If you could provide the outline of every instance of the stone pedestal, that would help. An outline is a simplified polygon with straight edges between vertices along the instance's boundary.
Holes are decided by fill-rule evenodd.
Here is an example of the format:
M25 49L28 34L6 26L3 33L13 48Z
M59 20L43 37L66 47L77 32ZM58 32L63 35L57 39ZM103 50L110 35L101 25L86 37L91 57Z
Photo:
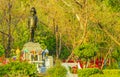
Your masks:
M31 61L41 61L42 55L41 57L42 49L39 43L29 42L28 42L24 44L22 51L23 52L23 56L24 60Z

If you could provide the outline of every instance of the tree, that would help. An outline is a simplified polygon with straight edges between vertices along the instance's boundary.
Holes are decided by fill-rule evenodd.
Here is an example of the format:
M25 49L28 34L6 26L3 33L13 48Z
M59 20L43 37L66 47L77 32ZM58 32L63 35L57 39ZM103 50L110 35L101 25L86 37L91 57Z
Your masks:
M70 58L74 53L75 49L79 47L83 44L89 43L90 44L96 44L101 46L99 49L100 53L105 52L102 54L105 54L109 49L109 47L116 45L120 40L119 41L120 32L120 28L119 23L120 25L119 10L119 0L44 0L46 1L40 0L42 1L34 0L10 0L10 4L13 7L9 8L8 6L9 2L9 0L0 0L0 41L6 49L20 47L18 48L22 48L23 44L27 42L28 42L29 36L29 31L27 28L27 19L29 15L29 12L30 8L34 6L36 8L38 17L38 29L36 30L35 41L36 42L40 42L43 47L43 48L47 47L51 54L55 55L58 57L62 57L64 53L66 53L67 57L69 53L71 53ZM115 40L116 41L118 42L116 44ZM100 26L101 24L102 28ZM9 25L9 30L8 28Z
M87 43L85 43L79 46L79 47L74 50L75 55L77 55L79 59L86 59L84 60L88 63L90 59L97 55L98 49L98 48L95 44L91 43L93 44ZM87 64L86 63L86 65L87 65Z

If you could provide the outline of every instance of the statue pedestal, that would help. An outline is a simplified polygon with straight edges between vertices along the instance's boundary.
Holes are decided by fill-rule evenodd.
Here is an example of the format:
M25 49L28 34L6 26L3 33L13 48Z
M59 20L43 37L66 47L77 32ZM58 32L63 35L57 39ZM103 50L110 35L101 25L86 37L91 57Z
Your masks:
M23 52L23 56L24 60L30 61L30 62L34 61L38 62L36 61L41 61L42 57L41 58L42 49L39 43L30 42L26 42L28 43L25 43L22 50Z
M23 59L29 62L30 63L36 64L37 66L37 68L38 72L43 73L45 72L47 68L49 68L53 66L53 57L51 56L45 56L45 61L43 61L42 57L42 53L43 51L39 43L30 42L26 42L28 43L25 43L22 50L23 54Z

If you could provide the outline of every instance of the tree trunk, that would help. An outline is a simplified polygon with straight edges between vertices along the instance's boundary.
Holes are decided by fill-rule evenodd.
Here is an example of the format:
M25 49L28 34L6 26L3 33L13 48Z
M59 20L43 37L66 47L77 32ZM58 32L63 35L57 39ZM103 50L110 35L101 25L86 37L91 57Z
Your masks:
M12 6L10 0L8 2L8 42L5 54L5 57L8 57L6 58L10 57L11 44L11 10Z
M61 33L59 33L59 55L60 57L61 49Z
M56 32L56 58L59 58L59 52L58 41L58 32Z
M70 55L66 61L66 62L70 60L69 59L73 56L71 55L74 55L74 48L75 48L81 45L83 42L86 36L87 32L87 24L88 20L87 11L87 0L85 0L84 3L84 8L83 8L85 11L85 13L83 17L82 15L83 19L84 20L79 21L79 18L78 20L80 24L83 23L84 29L83 35L82 36L80 40L74 42L73 47L72 53Z

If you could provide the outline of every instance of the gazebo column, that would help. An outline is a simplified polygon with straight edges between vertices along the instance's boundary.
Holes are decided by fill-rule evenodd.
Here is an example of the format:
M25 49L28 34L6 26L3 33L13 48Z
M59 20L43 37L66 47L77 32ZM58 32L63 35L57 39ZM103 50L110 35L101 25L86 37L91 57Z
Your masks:
M26 53L24 51L24 60L26 60Z
M40 57L37 53L38 56L38 62L40 58L39 57Z
M31 53L29 56L30 64L31 62Z

